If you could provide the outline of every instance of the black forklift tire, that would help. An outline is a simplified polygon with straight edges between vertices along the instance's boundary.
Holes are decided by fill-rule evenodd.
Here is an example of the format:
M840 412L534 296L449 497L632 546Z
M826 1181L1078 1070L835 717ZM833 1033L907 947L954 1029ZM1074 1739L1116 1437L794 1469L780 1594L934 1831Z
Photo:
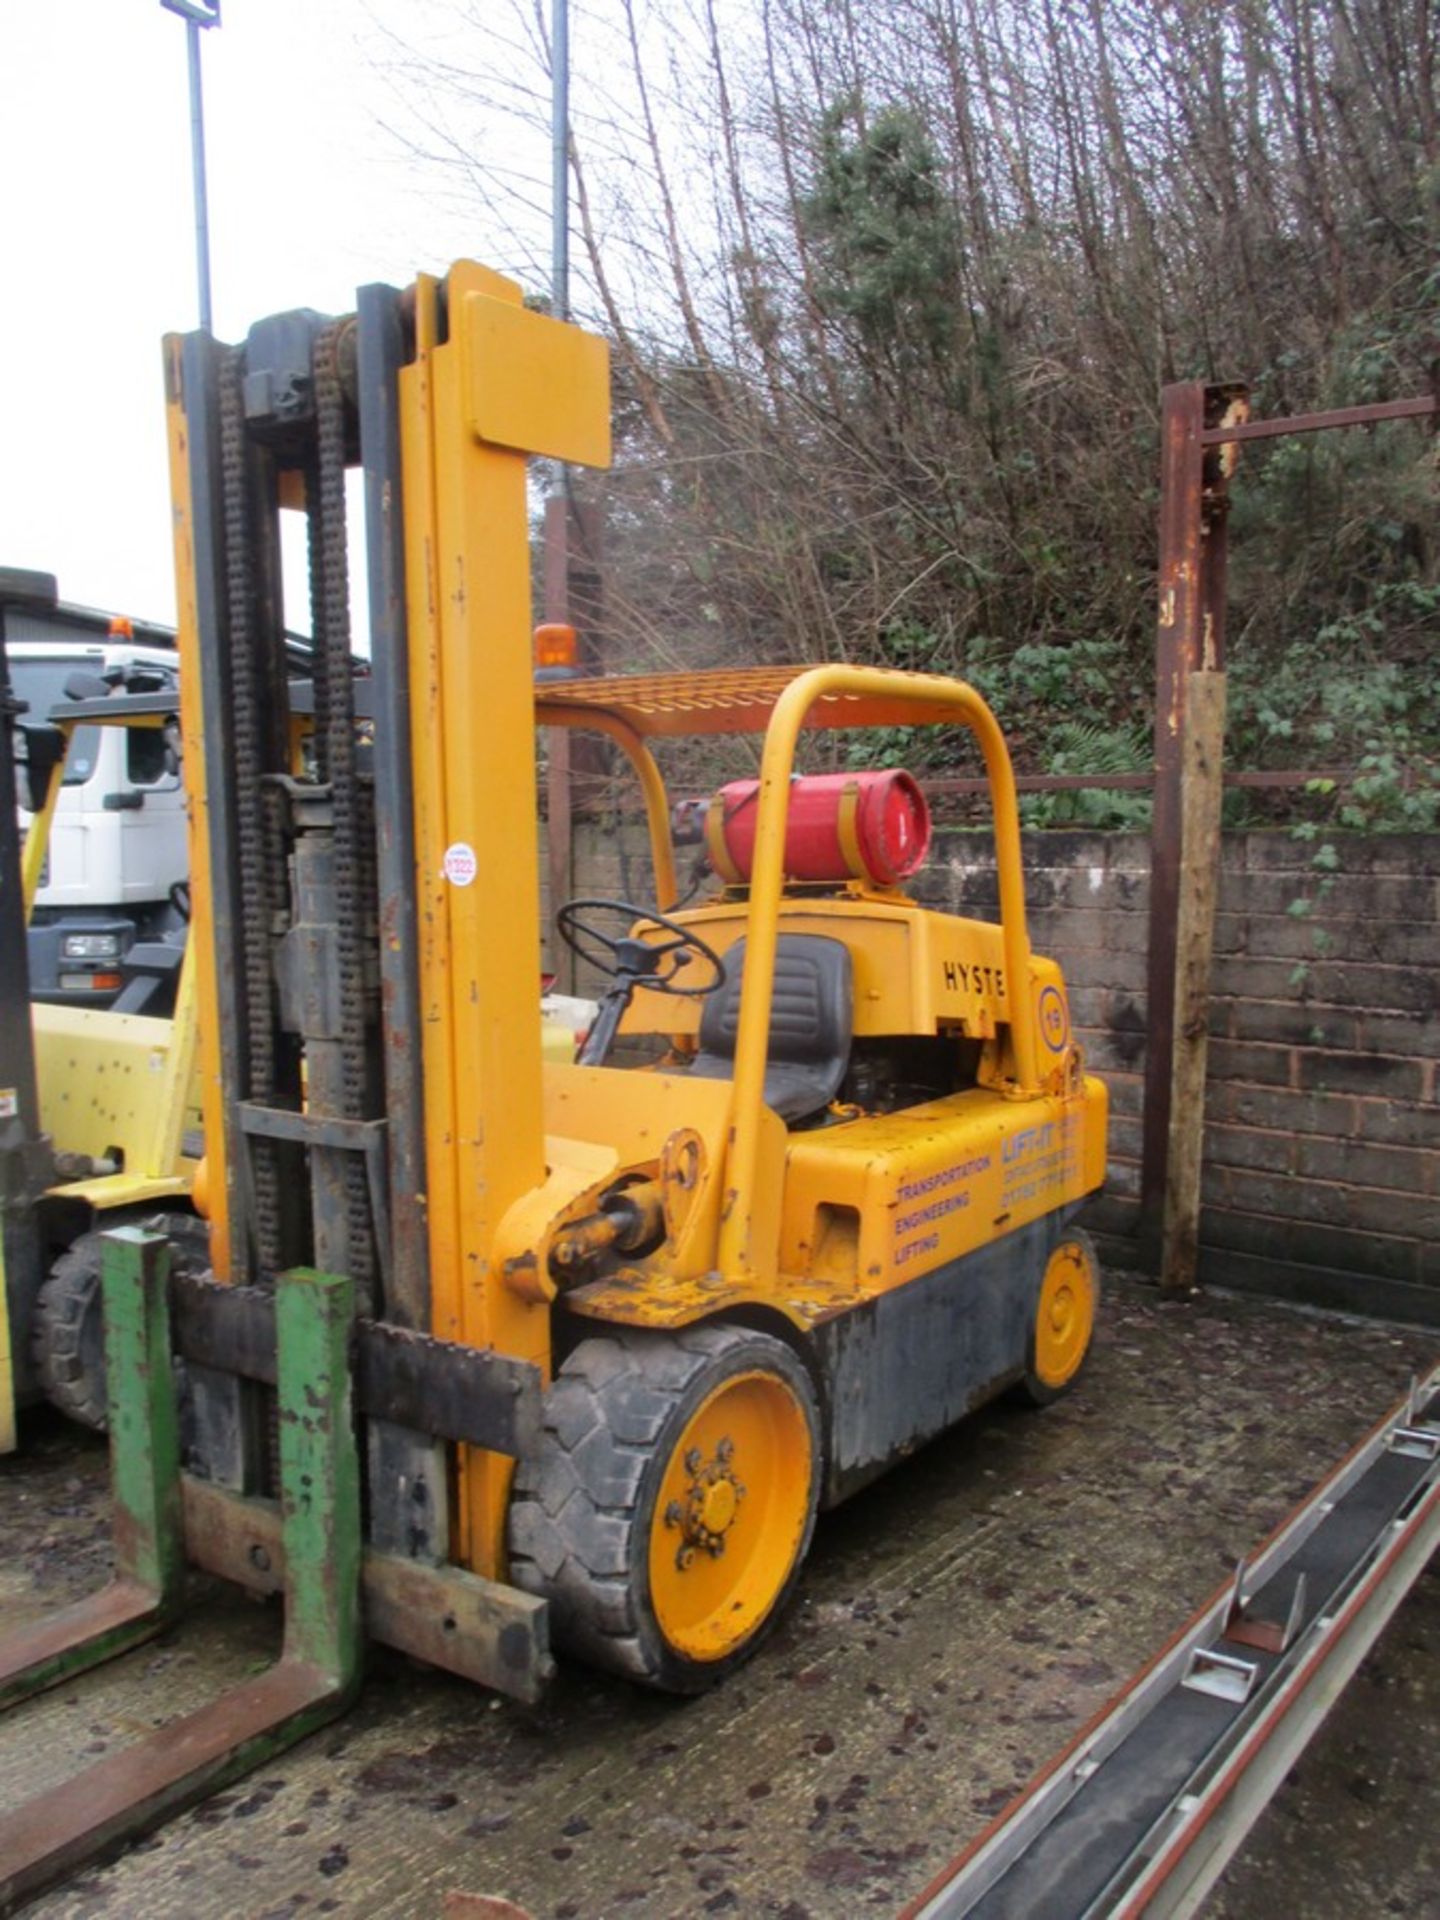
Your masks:
M64 1415L94 1430L103 1432L107 1423L106 1379L101 1284L102 1234L92 1231L80 1236L55 1260L36 1297L32 1330L32 1356L45 1398Z
M140 1224L157 1219L152 1210L141 1214L125 1214L105 1219L104 1225L78 1237L52 1265L37 1294L32 1325L32 1358L45 1398L64 1415L98 1432L108 1425L101 1277L104 1232L123 1224ZM172 1266L181 1271L202 1271L208 1263L205 1223L192 1215L175 1213L170 1220Z
M1101 1265L1092 1239L1085 1231L1067 1228L1047 1258L1036 1292L1036 1305L1027 1336L1026 1371L1017 1389L1022 1399L1038 1409L1049 1406L1069 1392L1082 1371L1089 1352L1101 1296Z
M764 1333L716 1323L670 1332L615 1331L584 1340L569 1354L547 1393L542 1446L517 1466L508 1524L511 1578L518 1587L547 1599L556 1648L645 1685L680 1694L704 1692L748 1658L774 1624L793 1590L811 1540L823 1474L817 1399L806 1367L784 1342Z

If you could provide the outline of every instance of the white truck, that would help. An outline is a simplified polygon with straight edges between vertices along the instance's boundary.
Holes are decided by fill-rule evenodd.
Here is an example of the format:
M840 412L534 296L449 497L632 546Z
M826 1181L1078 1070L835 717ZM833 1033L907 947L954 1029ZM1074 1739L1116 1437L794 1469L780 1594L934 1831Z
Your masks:
M135 943L179 937L184 927L188 863L183 782L174 767L173 749L161 730L84 725L77 730L66 761L42 879L31 918L28 947L32 995L37 1000L73 1006L106 1007L121 989L124 958ZM178 683L178 659L173 651L114 636L91 644L79 639L11 641L8 655L15 694L28 703L27 722L43 721L83 687L87 698L112 688L116 693L158 691ZM20 808L22 832L31 817Z

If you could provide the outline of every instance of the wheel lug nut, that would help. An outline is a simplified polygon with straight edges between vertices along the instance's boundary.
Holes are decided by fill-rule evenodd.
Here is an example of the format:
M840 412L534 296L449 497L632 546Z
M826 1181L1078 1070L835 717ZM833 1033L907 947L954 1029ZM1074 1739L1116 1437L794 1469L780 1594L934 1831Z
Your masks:
M686 1471L693 1475L698 1472L702 1464L702 1454L698 1448L694 1447L688 1450L684 1460Z
M683 1521L683 1510L678 1500L672 1500L667 1507L664 1518L665 1525L671 1528L678 1527Z

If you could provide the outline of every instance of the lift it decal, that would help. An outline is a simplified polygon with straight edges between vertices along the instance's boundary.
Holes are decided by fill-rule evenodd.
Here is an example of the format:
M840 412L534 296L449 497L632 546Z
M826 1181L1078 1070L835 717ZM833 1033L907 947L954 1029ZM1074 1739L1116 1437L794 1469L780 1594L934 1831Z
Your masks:
M1056 1194L1073 1186L1079 1177L1083 1115L1070 1111L1057 1120L1025 1127L1009 1135L1002 1143L1002 1202L1009 1207L1055 1204Z

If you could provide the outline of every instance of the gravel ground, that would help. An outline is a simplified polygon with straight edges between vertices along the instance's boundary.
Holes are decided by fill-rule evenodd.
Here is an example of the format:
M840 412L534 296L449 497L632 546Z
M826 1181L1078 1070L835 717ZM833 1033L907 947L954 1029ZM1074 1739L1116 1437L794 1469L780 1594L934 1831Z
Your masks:
M345 1720L30 1909L45 1916L432 1916L451 1887L509 1896L540 1920L727 1914L817 1920L895 1911L944 1865L1402 1392L1411 1370L1431 1361L1434 1337L1213 1296L1173 1305L1118 1277L1110 1287L1092 1364L1069 1398L1039 1415L1002 1402L973 1418L821 1522L798 1600L754 1662L715 1695L667 1701L571 1667L540 1711L528 1711L381 1655L361 1703ZM1417 1588L1207 1905L1215 1920L1339 1920L1377 1914L1440 1915L1440 1790L1427 1760L1440 1719L1440 1580L1432 1571ZM0 1722L0 1803L10 1805L259 1669L279 1645L276 1611L210 1584L175 1631L100 1672L18 1709ZM43 1416L31 1425L25 1455L0 1462L0 1629L37 1616L101 1583L108 1554L103 1448Z

